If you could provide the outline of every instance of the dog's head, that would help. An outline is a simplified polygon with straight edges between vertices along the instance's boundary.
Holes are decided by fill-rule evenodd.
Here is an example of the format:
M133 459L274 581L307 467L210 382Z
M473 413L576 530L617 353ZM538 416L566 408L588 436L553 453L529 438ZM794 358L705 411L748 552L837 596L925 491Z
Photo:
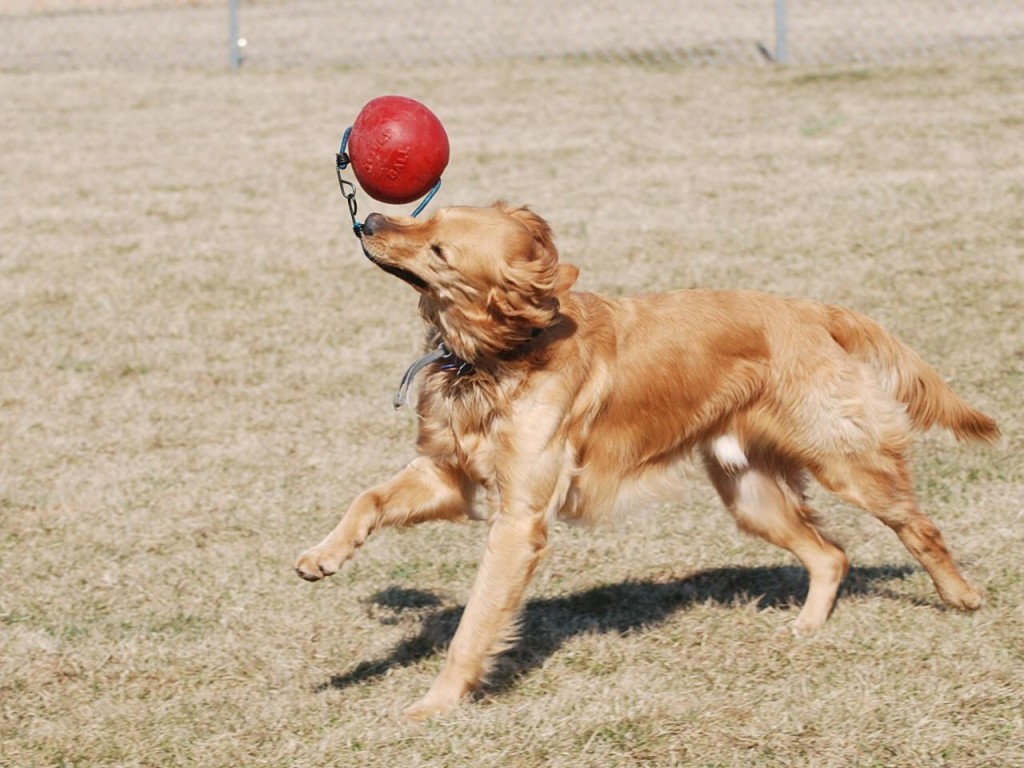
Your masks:
M576 266L560 264L549 225L526 207L515 208L499 203L487 208L454 207L442 209L425 220L370 214L362 227L362 244L367 257L381 268L405 281L421 293L420 310L427 321L438 328L450 349L465 360L476 362L512 350L555 322L559 312L559 297L570 289L579 274Z

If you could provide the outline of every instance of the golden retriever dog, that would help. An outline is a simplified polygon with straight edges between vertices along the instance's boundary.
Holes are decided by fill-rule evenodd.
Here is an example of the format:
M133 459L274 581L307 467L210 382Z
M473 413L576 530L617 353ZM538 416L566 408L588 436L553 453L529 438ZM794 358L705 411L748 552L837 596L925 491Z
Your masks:
M405 713L415 720L447 713L483 681L493 658L513 642L524 594L548 547L552 521L602 521L627 504L633 492L695 451L739 528L791 551L809 572L809 591L791 629L800 636L823 627L850 564L842 548L819 531L804 492L809 478L886 523L929 574L943 602L962 610L978 609L982 594L961 575L935 523L918 508L907 455L912 430L943 426L963 440L998 441L995 421L969 406L915 353L867 317L840 307L753 292L689 290L618 299L572 290L579 269L560 261L548 223L528 209L499 203L487 208L451 207L423 220L370 214L362 231L362 248L373 262L419 292L419 310L428 327L429 355L411 367L406 379L419 375L417 457L391 479L360 494L328 536L298 557L296 571L310 582L335 573L376 530L437 520L486 520L486 550L442 671L423 698Z

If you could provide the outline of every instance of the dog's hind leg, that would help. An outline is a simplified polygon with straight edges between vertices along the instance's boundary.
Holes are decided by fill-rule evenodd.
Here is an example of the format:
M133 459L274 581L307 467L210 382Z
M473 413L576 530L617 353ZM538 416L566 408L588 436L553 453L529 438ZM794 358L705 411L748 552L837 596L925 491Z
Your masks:
M804 604L792 626L793 635L811 634L825 623L834 605L838 590L849 569L849 561L842 549L823 535L814 523L814 512L804 501L804 481L800 470L780 462L775 466L765 463L758 465L734 461L722 462L721 451L704 450L704 460L711 480L741 530L760 537L793 553L807 569L809 576L809 589Z
M982 605L982 594L963 577L952 558L941 533L933 521L919 509L914 492L911 474L901 450L891 446L857 455L845 455L840 459L825 463L815 470L815 475L824 486L846 500L870 512L893 530L907 549L929 574L940 596L948 605L963 610L975 610Z
M335 573L376 530L390 526L409 526L432 520L461 520L468 516L472 498L473 487L460 471L452 467L440 465L425 456L413 461L388 481L363 492L352 503L338 524L321 542L300 555L295 566L298 575L309 581L315 581Z

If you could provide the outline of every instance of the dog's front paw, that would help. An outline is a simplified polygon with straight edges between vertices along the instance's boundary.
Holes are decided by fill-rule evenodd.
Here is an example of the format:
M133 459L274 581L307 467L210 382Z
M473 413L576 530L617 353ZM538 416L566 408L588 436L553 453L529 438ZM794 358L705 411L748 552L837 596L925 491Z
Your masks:
M341 566L341 559L326 551L320 544L307 550L300 555L295 565L295 571L302 578L308 581L317 581L336 572Z
M418 723L448 714L458 706L460 698L456 697L449 700L444 700L429 694L422 699L405 710L404 715L407 720Z

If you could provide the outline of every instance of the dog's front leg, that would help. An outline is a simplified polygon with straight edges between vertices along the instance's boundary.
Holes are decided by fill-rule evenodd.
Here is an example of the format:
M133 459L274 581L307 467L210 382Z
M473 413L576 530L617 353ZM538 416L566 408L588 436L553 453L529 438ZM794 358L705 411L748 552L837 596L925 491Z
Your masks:
M313 582L336 572L376 529L393 525L406 526L432 520L456 520L467 518L472 498L472 485L458 468L439 464L427 457L419 457L388 481L365 491L356 498L333 531L318 544L302 553L295 565L298 576Z
M446 713L457 706L464 697L479 685L487 671L490 660L512 640L516 621L525 592L547 546L548 526L545 514L516 516L499 512L491 523L484 555L464 613L450 647L444 668L422 700L406 710L406 716L414 720L420 720Z
M448 712L483 681L493 658L512 642L525 592L547 549L549 524L565 502L573 477L574 455L566 439L568 405L558 400L557 393L545 399L549 411L535 405L545 398L524 399L522 419L510 419L509 431L501 440L505 447L499 455L495 466L500 504L490 521L485 551L461 621L451 643L444 668L423 699L405 712L413 720L425 719Z

